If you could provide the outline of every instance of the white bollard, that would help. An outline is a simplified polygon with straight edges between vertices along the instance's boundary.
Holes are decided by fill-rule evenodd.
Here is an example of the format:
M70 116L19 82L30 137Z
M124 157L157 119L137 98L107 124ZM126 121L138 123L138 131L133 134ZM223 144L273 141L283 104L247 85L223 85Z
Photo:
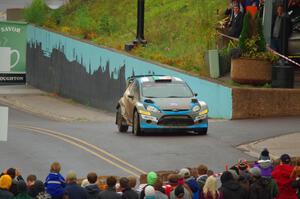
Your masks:
M8 124L8 107L1 107L0 105L0 141L7 141Z

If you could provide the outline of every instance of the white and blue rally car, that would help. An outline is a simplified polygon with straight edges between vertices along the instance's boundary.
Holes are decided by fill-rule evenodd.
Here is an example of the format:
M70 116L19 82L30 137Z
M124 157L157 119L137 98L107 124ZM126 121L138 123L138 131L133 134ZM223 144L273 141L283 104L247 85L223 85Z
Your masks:
M208 124L208 108L205 102L200 101L196 98L197 94L193 93L189 86L181 79L176 77L153 75L145 76L134 76L129 78L127 88L124 94L119 101L116 108L116 123L120 132L127 132L129 126L132 126L132 133L138 136L144 134L142 132L160 130L172 130L193 131L198 134L202 135L207 134Z

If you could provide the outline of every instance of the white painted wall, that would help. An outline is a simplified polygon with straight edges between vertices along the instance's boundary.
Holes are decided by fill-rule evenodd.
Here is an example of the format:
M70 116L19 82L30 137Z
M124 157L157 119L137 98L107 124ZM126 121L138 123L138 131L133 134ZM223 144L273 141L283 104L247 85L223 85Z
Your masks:
M7 141L8 124L8 107L4 107L0 106L0 141Z

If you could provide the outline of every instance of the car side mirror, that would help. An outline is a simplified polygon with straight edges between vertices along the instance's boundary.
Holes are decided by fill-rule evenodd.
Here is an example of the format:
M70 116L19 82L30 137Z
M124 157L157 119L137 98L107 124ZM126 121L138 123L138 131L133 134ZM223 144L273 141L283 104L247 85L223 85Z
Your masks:
M198 93L194 93L194 96L197 97L198 95Z
M133 99L135 97L132 95L127 95L128 98Z

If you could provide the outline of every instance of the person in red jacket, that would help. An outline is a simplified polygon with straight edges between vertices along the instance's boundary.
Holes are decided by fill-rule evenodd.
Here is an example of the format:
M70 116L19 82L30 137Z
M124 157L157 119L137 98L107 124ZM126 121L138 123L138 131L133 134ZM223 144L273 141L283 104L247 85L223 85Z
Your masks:
M293 166L290 165L291 159L289 155L287 154L283 154L280 158L281 161L279 166L278 164L272 172L272 176L275 180L278 186L279 190L279 194L277 198L275 199L297 199L296 190L291 186L292 182L296 179L290 177L293 170Z

